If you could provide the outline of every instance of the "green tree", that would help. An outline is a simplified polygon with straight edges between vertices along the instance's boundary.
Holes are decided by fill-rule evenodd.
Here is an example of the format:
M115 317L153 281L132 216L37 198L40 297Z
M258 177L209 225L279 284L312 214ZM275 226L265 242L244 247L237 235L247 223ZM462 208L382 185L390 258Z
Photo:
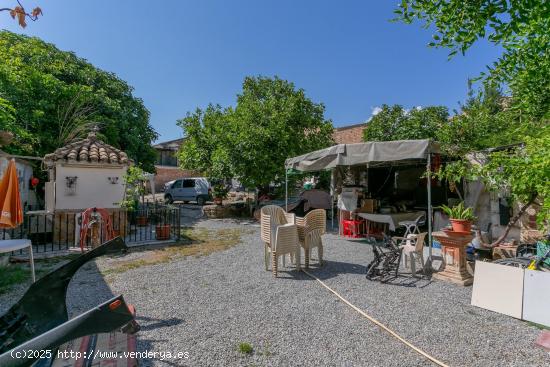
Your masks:
M447 123L441 126L437 133L437 139L441 144L446 153L457 157L461 157L468 152L506 145L521 143L526 135L539 132L541 125L532 120L522 120L521 115L518 111L509 107L510 98L503 96L499 90L494 88L485 88L481 94L470 91L470 96L465 104L461 106L461 112L449 119Z
M180 154L183 168L200 170L218 178L236 177L246 186L252 188L263 188L273 182L278 183L282 182L285 176L284 163L287 158L331 145L333 128L331 121L324 118L324 105L313 102L306 96L304 90L295 88L294 84L278 78L256 77L246 77L243 83L243 90L237 97L236 107L223 109L219 106L209 106L205 111L199 110L178 122L183 129L186 139Z
M15 122L1 127L15 133L15 138L12 144L3 148L10 153L42 156L55 150L69 138L82 136L86 132L83 126L92 122L98 123L101 129L101 138L110 144L125 151L140 166L147 170L152 170L156 152L149 144L158 136L149 123L149 113L141 100L132 95L133 88L113 74L99 69L70 52L61 51L51 44L46 43L39 39L2 31L0 35L0 97L8 101L14 109Z
M437 133L440 128L447 123L449 114L447 108L442 106L433 106L408 110L399 105L388 106L383 104L381 111L368 121L366 127L363 131L363 141L385 141L398 140L421 139L432 139L437 140Z
M178 121L178 125L184 130L185 136L185 140L181 147L179 154L180 163L184 168L196 170L204 174L211 179L230 179L233 175L232 168L227 154L228 144L227 140L228 132L227 125L229 124L228 117L230 110L224 109L218 105L210 105L204 110L198 109L192 113L188 113L186 117Z
M510 220L504 232L491 245L497 245L504 240L512 227L532 204L537 204L540 208L537 217L540 227L548 226L550 218L550 126L538 137L525 137L525 143L495 151L489 151L477 152L475 158L471 160L467 159L459 160L449 164L434 175L457 183L464 179L473 181L481 180L489 191L506 192L513 200L522 204L520 209Z
M432 42L428 46L449 48L451 58L458 52L464 53L476 42L483 39L503 49L502 55L490 66L486 81L491 84L509 87L514 97L514 106L533 119L549 118L550 110L550 3L546 0L481 0L475 1L453 0L438 1L426 0L402 0L396 11L398 19L411 24L415 19L423 22L425 27L435 29Z

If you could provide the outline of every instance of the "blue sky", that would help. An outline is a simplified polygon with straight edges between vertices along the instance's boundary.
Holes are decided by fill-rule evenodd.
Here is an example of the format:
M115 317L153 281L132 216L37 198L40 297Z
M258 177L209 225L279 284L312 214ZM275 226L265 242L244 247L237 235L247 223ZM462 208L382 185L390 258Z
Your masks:
M415 106L444 105L452 109L466 98L468 78L475 77L497 58L499 50L485 42L477 45L465 55L447 61L447 51L428 48L431 32L415 24L390 23L397 0L368 1L280 0L265 1L249 0L142 1L134 0L24 0L23 4L29 10L38 5L45 14L36 22L32 22L23 30L5 13L1 14L0 23L5 29L39 37L63 50L70 50L102 69L115 73L135 88L135 95L141 98L151 113L151 123L160 134L159 141L182 137L181 129L174 123L188 112L212 102L226 106L234 104L243 79L247 75L277 76L295 82L312 100L326 104L326 118L332 119L335 127L366 121L380 104L401 104L408 108ZM16 0L1 0L3 6L12 5Z

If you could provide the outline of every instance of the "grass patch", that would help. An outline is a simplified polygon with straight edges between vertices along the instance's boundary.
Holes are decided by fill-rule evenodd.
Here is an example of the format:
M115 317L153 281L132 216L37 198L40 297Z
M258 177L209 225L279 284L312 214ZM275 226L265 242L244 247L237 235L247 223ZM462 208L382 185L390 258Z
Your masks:
M238 345L238 349L241 354L244 354L249 355L253 353L253 347L249 343L243 342Z
M13 286L27 282L30 282L32 277L29 263L9 263L7 266L0 268L0 295L9 292ZM67 255L33 260L35 261L35 269L36 279L40 278L59 266L79 256L79 254L71 254Z
M103 275L122 273L137 268L165 263L178 259L190 256L196 257L209 255L215 252L223 251L236 245L240 242L242 232L238 228L214 230L210 230L202 228L186 228L181 231L181 240L176 244L159 249L149 250L139 250L131 253L141 252L144 255L137 258L126 260L122 259L113 261L107 268L101 271Z
M527 324L531 326L535 327L540 330L550 330L550 327L540 324L529 321L527 321Z
M17 265L10 264L0 269L2 275L0 278L0 294L7 293L14 285L22 283L26 281L30 276L30 271L27 266L26 269L22 267Z

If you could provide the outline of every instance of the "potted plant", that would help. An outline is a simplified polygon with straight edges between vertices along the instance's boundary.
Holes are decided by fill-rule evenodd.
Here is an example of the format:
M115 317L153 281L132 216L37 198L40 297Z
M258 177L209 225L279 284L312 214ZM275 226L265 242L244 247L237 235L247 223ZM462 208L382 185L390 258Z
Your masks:
M125 182L125 195L124 199L121 203L121 207L126 208L130 215L130 221L135 223L139 226L146 226L148 223L148 219L143 210L139 210L140 206L140 198L143 203L143 199L145 192L145 188L144 183L146 179L144 171L138 167L130 166L124 178Z
M440 207L447 216L448 216L451 223L452 229L455 232L460 232L465 233L471 231L472 222L477 218L473 214L473 209L470 207L465 207L463 202L461 202L454 207L450 207L443 205Z
M169 224L159 224L161 223L157 224L155 229L156 231L156 239L159 240L166 240L170 239L171 225Z
M229 191L227 187L222 183L213 186L213 190L212 195L213 193L214 203L217 205L222 205L224 199L226 198Z

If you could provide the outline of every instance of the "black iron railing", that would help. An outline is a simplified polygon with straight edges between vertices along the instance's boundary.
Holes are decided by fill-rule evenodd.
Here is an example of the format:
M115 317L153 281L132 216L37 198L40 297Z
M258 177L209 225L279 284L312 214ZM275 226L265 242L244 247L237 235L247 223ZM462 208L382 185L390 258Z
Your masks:
M0 240L13 239L31 239L33 246L33 251L38 253L56 251L62 251L80 247L81 220L78 212L66 212L46 213L37 212L24 214L24 223L13 229L0 229ZM115 210L110 214L112 226L116 236L121 236L128 245L150 242L172 240L178 240L180 236L181 213L180 208L155 205L144 206L137 210ZM102 240L105 236L100 225L93 235L89 233L86 237L84 246L88 248L93 247L93 238ZM93 226L88 226L88 231L94 231Z

